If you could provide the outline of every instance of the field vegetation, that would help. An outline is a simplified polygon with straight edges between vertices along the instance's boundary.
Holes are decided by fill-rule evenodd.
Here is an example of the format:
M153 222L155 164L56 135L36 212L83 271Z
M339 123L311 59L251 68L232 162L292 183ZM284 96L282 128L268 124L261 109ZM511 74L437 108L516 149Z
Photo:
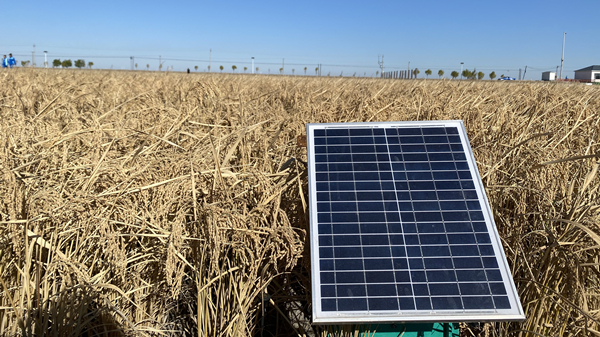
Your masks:
M521 323L496 323L480 327L490 336L600 336L600 185L598 175L600 151L600 92L598 87L558 83L500 83L496 81L398 80L204 74L190 74L73 70L14 69L0 74L3 84L0 88L0 336L252 336L325 335L327 329L310 325L311 306L308 234L306 149L295 144L308 122L398 121L463 119L528 320ZM352 336L352 326L342 331Z

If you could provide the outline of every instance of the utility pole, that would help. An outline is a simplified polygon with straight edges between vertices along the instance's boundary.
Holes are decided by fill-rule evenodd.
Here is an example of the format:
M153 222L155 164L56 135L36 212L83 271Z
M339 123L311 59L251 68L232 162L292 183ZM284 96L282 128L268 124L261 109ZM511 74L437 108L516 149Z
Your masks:
M519 82L521 79L521 73L522 69L520 67L519 69L519 77L518 75Z
M558 73L559 66L556 66L555 79L556 77L556 76Z
M410 61L408 61L407 75L410 76Z
M47 55L47 51L44 51L44 60L45 58L44 64L45 68L48 68Z
M35 59L35 44L33 45L32 58L32 67L35 67L36 66Z
M383 77L384 65L384 55L381 55L381 61L380 61L378 56L378 63L380 67L380 77Z
M211 63L212 49L210 49L209 52L209 66L208 68L210 74L211 71Z
M560 68L560 77L558 78L562 79L563 65L564 58L564 54L565 40L566 32L564 32L563 37L562 54Z
M463 68L464 62L461 62L461 71L460 76L461 74L461 81L463 78L463 74L462 76L463 70Z
M525 80L525 76L527 68L527 66L525 66L525 69L523 74L523 78L521 79Z
M134 70L134 57L132 56L130 56L130 62L131 70Z
M254 65L254 61L255 57L251 57L252 61L252 66L251 71L252 69L252 74L256 73L255 72Z
M162 68L161 55L159 55L159 69L158 67L159 71L161 71Z

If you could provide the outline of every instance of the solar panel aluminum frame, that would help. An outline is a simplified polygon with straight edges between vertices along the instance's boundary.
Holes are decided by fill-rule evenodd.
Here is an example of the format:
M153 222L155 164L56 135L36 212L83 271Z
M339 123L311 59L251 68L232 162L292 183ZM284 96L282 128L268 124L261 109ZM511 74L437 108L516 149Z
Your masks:
M447 121L390 122L346 123L307 123L307 146L309 185L310 241L312 270L311 274L312 286L312 307L313 323L317 324L340 323L382 323L405 322L459 322L482 321L520 321L525 319L524 312L518 297L518 293L510 272L509 266L505 255L476 163L463 122L459 120ZM459 131L462 146L466 155L469 168L482 208L485 221L499 265L500 270L510 303L511 309L429 310L422 310L364 311L323 311L321 307L321 293L318 221L317 217L316 178L314 143L314 130L322 129L375 128L406 127L437 127L456 127Z

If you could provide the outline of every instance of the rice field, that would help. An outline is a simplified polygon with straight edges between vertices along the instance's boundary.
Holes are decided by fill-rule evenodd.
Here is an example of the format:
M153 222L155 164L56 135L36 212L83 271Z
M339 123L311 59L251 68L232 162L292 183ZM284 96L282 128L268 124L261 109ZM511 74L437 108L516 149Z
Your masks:
M310 325L311 306L306 149L296 145L308 122L335 122L463 119L528 320L522 323L463 324L463 336L600 336L600 197L598 171L600 164L600 87L562 83L364 79L73 70L15 69L1 73L0 103L0 336L326 336L329 328ZM349 326L329 335L354 335L355 327Z

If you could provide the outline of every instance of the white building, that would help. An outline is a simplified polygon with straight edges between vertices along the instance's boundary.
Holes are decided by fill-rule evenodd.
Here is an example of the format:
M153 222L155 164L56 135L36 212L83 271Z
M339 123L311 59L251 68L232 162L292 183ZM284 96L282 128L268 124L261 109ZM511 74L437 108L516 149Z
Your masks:
M556 74L555 72L547 71L542 73L542 80L545 81L552 81L556 80Z
M577 80L581 80L593 82L600 82L600 65L593 65L588 67L580 69L575 71L575 77L573 77Z

